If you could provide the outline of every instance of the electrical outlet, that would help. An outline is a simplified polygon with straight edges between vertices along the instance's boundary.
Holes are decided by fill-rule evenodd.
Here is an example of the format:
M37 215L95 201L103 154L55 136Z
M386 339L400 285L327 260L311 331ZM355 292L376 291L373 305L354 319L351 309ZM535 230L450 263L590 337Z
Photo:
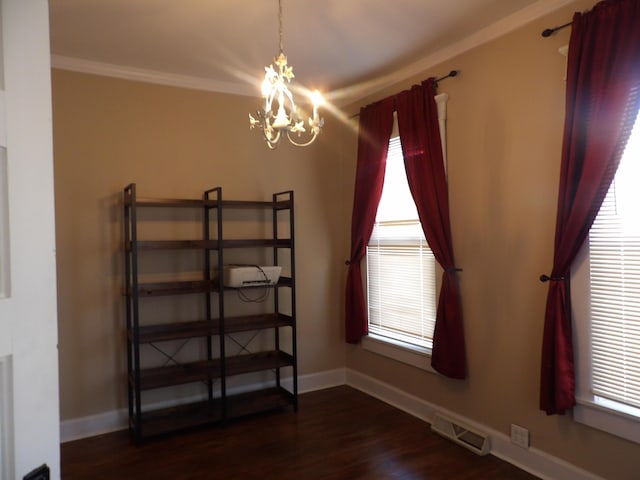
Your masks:
M528 429L515 424L511 424L510 435L512 443L519 446L523 448L529 448L530 444L530 440L529 433Z

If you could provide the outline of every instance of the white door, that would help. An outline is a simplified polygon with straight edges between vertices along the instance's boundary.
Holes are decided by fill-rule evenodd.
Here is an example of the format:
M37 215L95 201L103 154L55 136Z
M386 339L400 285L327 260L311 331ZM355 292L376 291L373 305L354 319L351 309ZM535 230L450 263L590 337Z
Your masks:
M60 479L56 288L51 95L48 11L48 0L0 0L1 29L0 46L0 327L0 479L5 480L22 479L24 475L45 464L51 469L51 478Z

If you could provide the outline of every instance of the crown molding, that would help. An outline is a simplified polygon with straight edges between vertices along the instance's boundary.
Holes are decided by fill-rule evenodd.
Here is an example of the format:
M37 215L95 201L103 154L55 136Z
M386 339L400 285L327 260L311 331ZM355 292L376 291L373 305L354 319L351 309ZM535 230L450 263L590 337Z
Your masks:
M190 89L249 96L256 96L255 88L235 82L223 82L201 77L176 74L107 63L92 61L78 58L52 54L51 59L52 67L59 69L136 81Z
M418 61L399 72L401 79L407 78L456 56L466 52L480 45L487 43L518 29L531 22L574 2L576 0L541 0L511 15L506 17L483 29L456 43Z
M423 72L434 66L506 34L550 13L574 2L576 0L540 0L525 8L506 17L456 43L442 49L390 74L377 77L369 81L327 93L326 98L336 105L344 105L353 103ZM200 90L248 96L257 96L254 86L233 82L222 82L206 78L168 73L94 61L52 54L52 67L60 69L106 76L136 81Z
M574 2L576 0L541 0L498 21L491 25L467 37L462 40L442 49L390 74L380 77L356 86L348 87L341 92L336 92L335 97L343 100L335 100L342 104L346 104L355 102L401 82L446 61L481 45L496 39L522 27L527 24Z

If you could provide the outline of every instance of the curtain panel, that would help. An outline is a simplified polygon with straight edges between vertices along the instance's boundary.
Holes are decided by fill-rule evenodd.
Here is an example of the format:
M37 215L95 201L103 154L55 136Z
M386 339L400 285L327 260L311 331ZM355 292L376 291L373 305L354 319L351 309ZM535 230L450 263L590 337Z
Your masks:
M570 268L585 240L615 174L640 106L640 3L636 0L609 0L598 3L590 12L574 14L568 57L564 128L553 265L549 281L543 336L541 371L540 408L548 414L561 414L575 405L575 372L572 336L570 292Z
M442 286L439 297L434 335L431 366L437 371L449 377L462 379L466 377L466 357L461 304L451 238L448 198L448 189L444 165L436 102L434 96L436 87L434 79L430 78L406 91L365 108L361 111L358 157L352 226L351 256L347 281L346 314L346 338L348 342L354 343L367 333L367 313L362 284L360 261L364 256L371 234L384 180L384 166L393 118L393 109L397 111L400 137L409 187L416 205L424 233L437 261L444 269ZM385 128L376 131L366 126L370 123L369 110L377 112Z
M466 378L466 357L460 297L452 245L449 212L447 178L446 180L438 120L437 107L434 97L435 87L433 79L430 79L397 95L398 124L408 182L427 241L436 259L444 270L433 337L432 366L436 371L453 378Z
M351 232L351 249L346 287L346 317L345 334L347 343L357 343L368 331L367 311L362 282L361 261L364 257L372 232L383 186L388 146L393 126L394 100L391 98L363 107L360 112L358 147L358 152Z

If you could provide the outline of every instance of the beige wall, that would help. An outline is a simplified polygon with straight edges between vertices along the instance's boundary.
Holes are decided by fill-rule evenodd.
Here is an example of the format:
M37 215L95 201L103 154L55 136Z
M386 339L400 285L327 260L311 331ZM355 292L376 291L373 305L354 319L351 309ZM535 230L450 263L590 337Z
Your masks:
M204 190L221 185L226 199L270 199L271 193L288 189L295 190L299 357L299 373L304 374L343 367L346 362L340 321L343 301L342 268L335 268L336 259L345 259L345 242L341 232L343 225L335 221L335 212L344 207L338 204L343 175L344 154L332 147L344 143L331 140L330 134L309 148L297 149L285 143L276 151L269 151L258 133L248 131L248 113L254 111L259 102L246 97L206 93L57 70L53 70L53 92L55 176L59 302L60 388L62 421L126 408L126 352L124 340L124 304L121 292L123 272L121 195L125 184L137 182L139 196L199 198ZM326 118L326 131L341 132L332 118Z
M348 346L347 366L388 383L404 391L489 426L508 435L511 422L530 429L532 446L609 479L638 478L640 465L638 445L573 422L570 416L546 416L538 407L540 357L547 284L539 283L538 276L551 270L564 110L564 79L565 58L558 53L558 48L568 43L570 30L566 29L547 39L540 37L542 29L570 21L573 11L589 9L595 1L579 1L569 7L441 64L419 76L365 101L361 105L397 92L429 76L439 76L453 69L460 69L460 76L441 82L440 91L450 94L448 116L448 171L452 228L456 265L464 270L460 275L468 357L469 377L466 381L449 380L365 351L359 346Z
M537 277L551 268L564 103L564 60L557 48L568 43L568 29L546 40L539 35L543 28L567 22L574 11L587 9L596 2L585 0L459 56L347 109L352 114L362 105L397 92L429 76L460 68L461 76L442 82L440 91L449 93L448 162L452 227L456 264L465 270L460 274L469 366L469 380L453 382L343 343L344 261L348 255L351 210L356 153L356 130L327 113L323 135L312 147L297 150L286 144L274 152L268 151L257 134L247 129L247 113L254 110L258 101L242 97L185 90L54 70L53 83L61 392L62 420L125 408L124 306L120 293L122 275L120 194L126 183L137 182L141 196L197 196L206 188L221 184L227 197L265 199L273 190L294 189L296 196L298 301L300 370L301 375L345 366L384 381L404 391L508 434L511 422L529 428L533 447L608 478L635 478L639 465L638 446L573 422L569 416L547 416L538 409L540 349L547 287Z

